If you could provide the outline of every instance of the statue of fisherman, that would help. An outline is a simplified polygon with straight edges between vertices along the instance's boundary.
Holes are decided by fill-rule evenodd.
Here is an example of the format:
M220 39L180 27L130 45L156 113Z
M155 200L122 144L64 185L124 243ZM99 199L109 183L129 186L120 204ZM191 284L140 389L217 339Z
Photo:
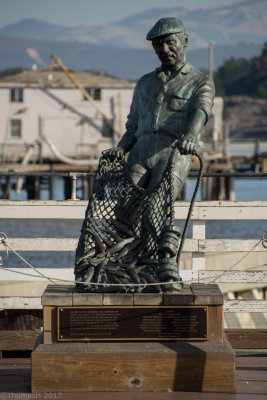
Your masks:
M159 182L170 156L173 142L178 141L177 146L180 151L176 153L175 166L174 198L178 196L184 184L190 168L191 160L191 154L197 149L198 136L211 113L214 95L214 85L210 78L194 68L186 59L186 52L188 41L188 37L183 23L175 18L164 18L159 20L147 34L147 40L152 41L152 45L162 65L154 71L143 76L137 83L126 125L126 132L112 153L118 155L129 152L128 164L133 181L143 187L153 187Z
M175 18L161 18L148 33L146 38L150 41L161 63L159 68L141 77L135 88L132 102L126 125L126 131L116 148L111 149L106 152L107 157L119 159L124 157L128 152L127 165L133 184L146 190L152 190L159 185L162 180L172 154L173 156L172 164L173 168L171 189L173 201L177 198L183 187L190 169L192 155L197 148L199 134L210 116L214 97L214 84L210 78L192 66L186 59L186 51L188 43L188 36L183 23ZM157 240L171 242L177 247L176 240L179 236L175 229L161 228L163 231ZM161 274L161 279L168 279L168 274ZM176 276L170 274L170 280Z

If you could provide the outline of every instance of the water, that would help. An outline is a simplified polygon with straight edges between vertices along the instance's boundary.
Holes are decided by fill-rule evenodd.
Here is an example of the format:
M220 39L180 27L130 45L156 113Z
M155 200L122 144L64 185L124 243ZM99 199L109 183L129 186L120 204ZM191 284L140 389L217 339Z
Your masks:
M267 201L267 178L235 178L234 183L234 188L236 195L236 201L251 201L255 200L260 201ZM59 200L57 201L65 200L64 187L64 181L62 177L54 177L54 200ZM196 178L189 178L186 183L186 200L191 200L192 195L195 187L196 182ZM27 200L27 193L25 189L21 191L20 195L17 195L15 190L11 190L11 200ZM82 199L82 191L81 178L77 178L77 198ZM49 192L46 188L40 191L40 200L49 200ZM197 195L196 201L201 201L201 186ZM13 178L13 183L15 183L17 178ZM0 193L0 199L1 197L1 191Z
M40 220L32 219L24 220L2 219L0 222L0 231L6 233L8 237L39 238L79 238L82 222L81 220ZM18 253L35 267L40 268L55 267L60 268L73 267L74 263L74 252L28 252L21 251ZM2 257L3 265L10 268L19 266L25 267L27 266L13 254L10 251L7 262L5 252L1 251L0 254Z
M0 231L5 232L8 237L14 237L35 238L39 237L60 238L79 238L82 222L81 220L64 220L60 221L56 220L8 220L2 219L0 222ZM261 220L253 221L228 221L225 220L221 221L207 221L206 228L206 238L251 238L260 239L264 231L267 231L267 226L266 221ZM74 263L74 252L20 252L20 254L36 267L40 268L45 267L56 267L60 268L67 267L73 267ZM254 179L241 178L243 179L235 179L235 184L236 200L239 201L267 200L267 183L265 178ZM6 262L5 252L1 251L4 266L11 268L17 266L26 267L17 257L10 253ZM56 185L55 200L64 200L62 180L58 179ZM186 200L190 200L195 186L195 179L190 179L187 185L186 192ZM192 230L190 225L187 237L192 237ZM44 200L48 199L48 192L42 194ZM178 221L179 225L183 228L183 221ZM199 190L197 200L201 200Z
M235 178L234 183L234 189L236 198L235 201L267 201L267 178ZM187 180L186 187L186 200L191 200L192 195L196 184L196 178ZM196 201L201 201L201 187L197 195Z
M236 200L239 201L255 201L253 200L262 201L266 201L267 199L267 179L265 178L257 178L247 179L244 178L240 179L235 179L235 186L234 184L236 195Z

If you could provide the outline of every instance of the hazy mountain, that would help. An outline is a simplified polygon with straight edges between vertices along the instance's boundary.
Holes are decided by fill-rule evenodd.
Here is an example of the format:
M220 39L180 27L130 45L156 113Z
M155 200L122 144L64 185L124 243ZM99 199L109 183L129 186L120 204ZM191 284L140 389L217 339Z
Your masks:
M53 63L49 56L54 52L70 68L81 70L103 70L112 75L125 79L136 79L145 73L152 70L160 64L151 46L148 50L140 49L126 49L85 43L45 41L28 39L20 39L0 37L0 70L12 67L22 66L30 69L35 62L40 67ZM232 46L215 46L214 59L214 66L215 70L223 61L231 56L250 58L261 53L262 44L241 44ZM192 64L201 69L208 69L208 48L188 51L188 58Z
M248 43L260 43L266 40L267 0L246 0L234 5L228 5L220 7L200 8L184 8L180 7L152 9L109 24L71 28L50 24L39 20L31 19L26 19L6 26L0 29L0 36L44 40L49 40L58 42L63 41L72 41L82 43L87 43L126 48L148 48L149 44L145 39L146 34L156 20L162 17L176 17L182 20L186 25L190 40L190 49L205 47L209 41L213 40L219 45L233 45L241 42Z
M10 24L0 29L0 36L4 36L14 38L24 38L40 40L53 40L58 41L70 34L71 28L64 27L56 25L51 24L37 19L32 19L30 18L21 20L15 23Z
M249 58L260 54L262 45L266 38L267 0L242 1L236 5L228 5L223 7L201 8L188 9L179 7L162 9L151 9L110 24L85 27L70 28L54 25L43 21L32 19L25 19L0 29L0 69L19 66L30 68L33 63L37 63L38 67L51 64L50 54L54 53L62 59L69 67L80 70L88 69L93 70L104 70L108 73L126 79L135 79L144 73L153 69L159 64L149 42L145 40L146 33L158 18L170 16L178 17L185 22L189 35L188 59L196 66L201 69L208 69L208 41L215 40L214 63L214 70L231 56Z

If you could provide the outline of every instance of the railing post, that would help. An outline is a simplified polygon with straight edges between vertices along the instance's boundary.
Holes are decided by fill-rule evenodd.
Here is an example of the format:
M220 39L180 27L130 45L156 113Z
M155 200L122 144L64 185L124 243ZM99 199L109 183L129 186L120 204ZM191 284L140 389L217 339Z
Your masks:
M205 220L193 220L192 222L193 226L192 237L199 240L205 239L206 226L205 225ZM192 255L192 270L196 271L197 270L205 270L205 253L201 252L193 252Z
M71 187L71 199L69 200L77 200L76 195L77 183L77 179L78 173L73 172L69 172L69 176L71 179L72 186Z

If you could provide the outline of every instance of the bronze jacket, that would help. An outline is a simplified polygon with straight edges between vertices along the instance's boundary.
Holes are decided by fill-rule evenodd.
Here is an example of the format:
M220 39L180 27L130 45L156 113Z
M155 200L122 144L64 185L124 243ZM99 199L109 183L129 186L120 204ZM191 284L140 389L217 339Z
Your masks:
M162 133L170 136L175 139L179 139L187 133L187 125L192 110L201 109L206 113L206 123L211 113L214 95L214 85L212 80L207 76L193 67L189 62L186 62L168 77L165 73L162 68L158 68L154 71L141 77L135 88L132 102L126 125L126 132L118 145L129 151L140 136L156 133Z

